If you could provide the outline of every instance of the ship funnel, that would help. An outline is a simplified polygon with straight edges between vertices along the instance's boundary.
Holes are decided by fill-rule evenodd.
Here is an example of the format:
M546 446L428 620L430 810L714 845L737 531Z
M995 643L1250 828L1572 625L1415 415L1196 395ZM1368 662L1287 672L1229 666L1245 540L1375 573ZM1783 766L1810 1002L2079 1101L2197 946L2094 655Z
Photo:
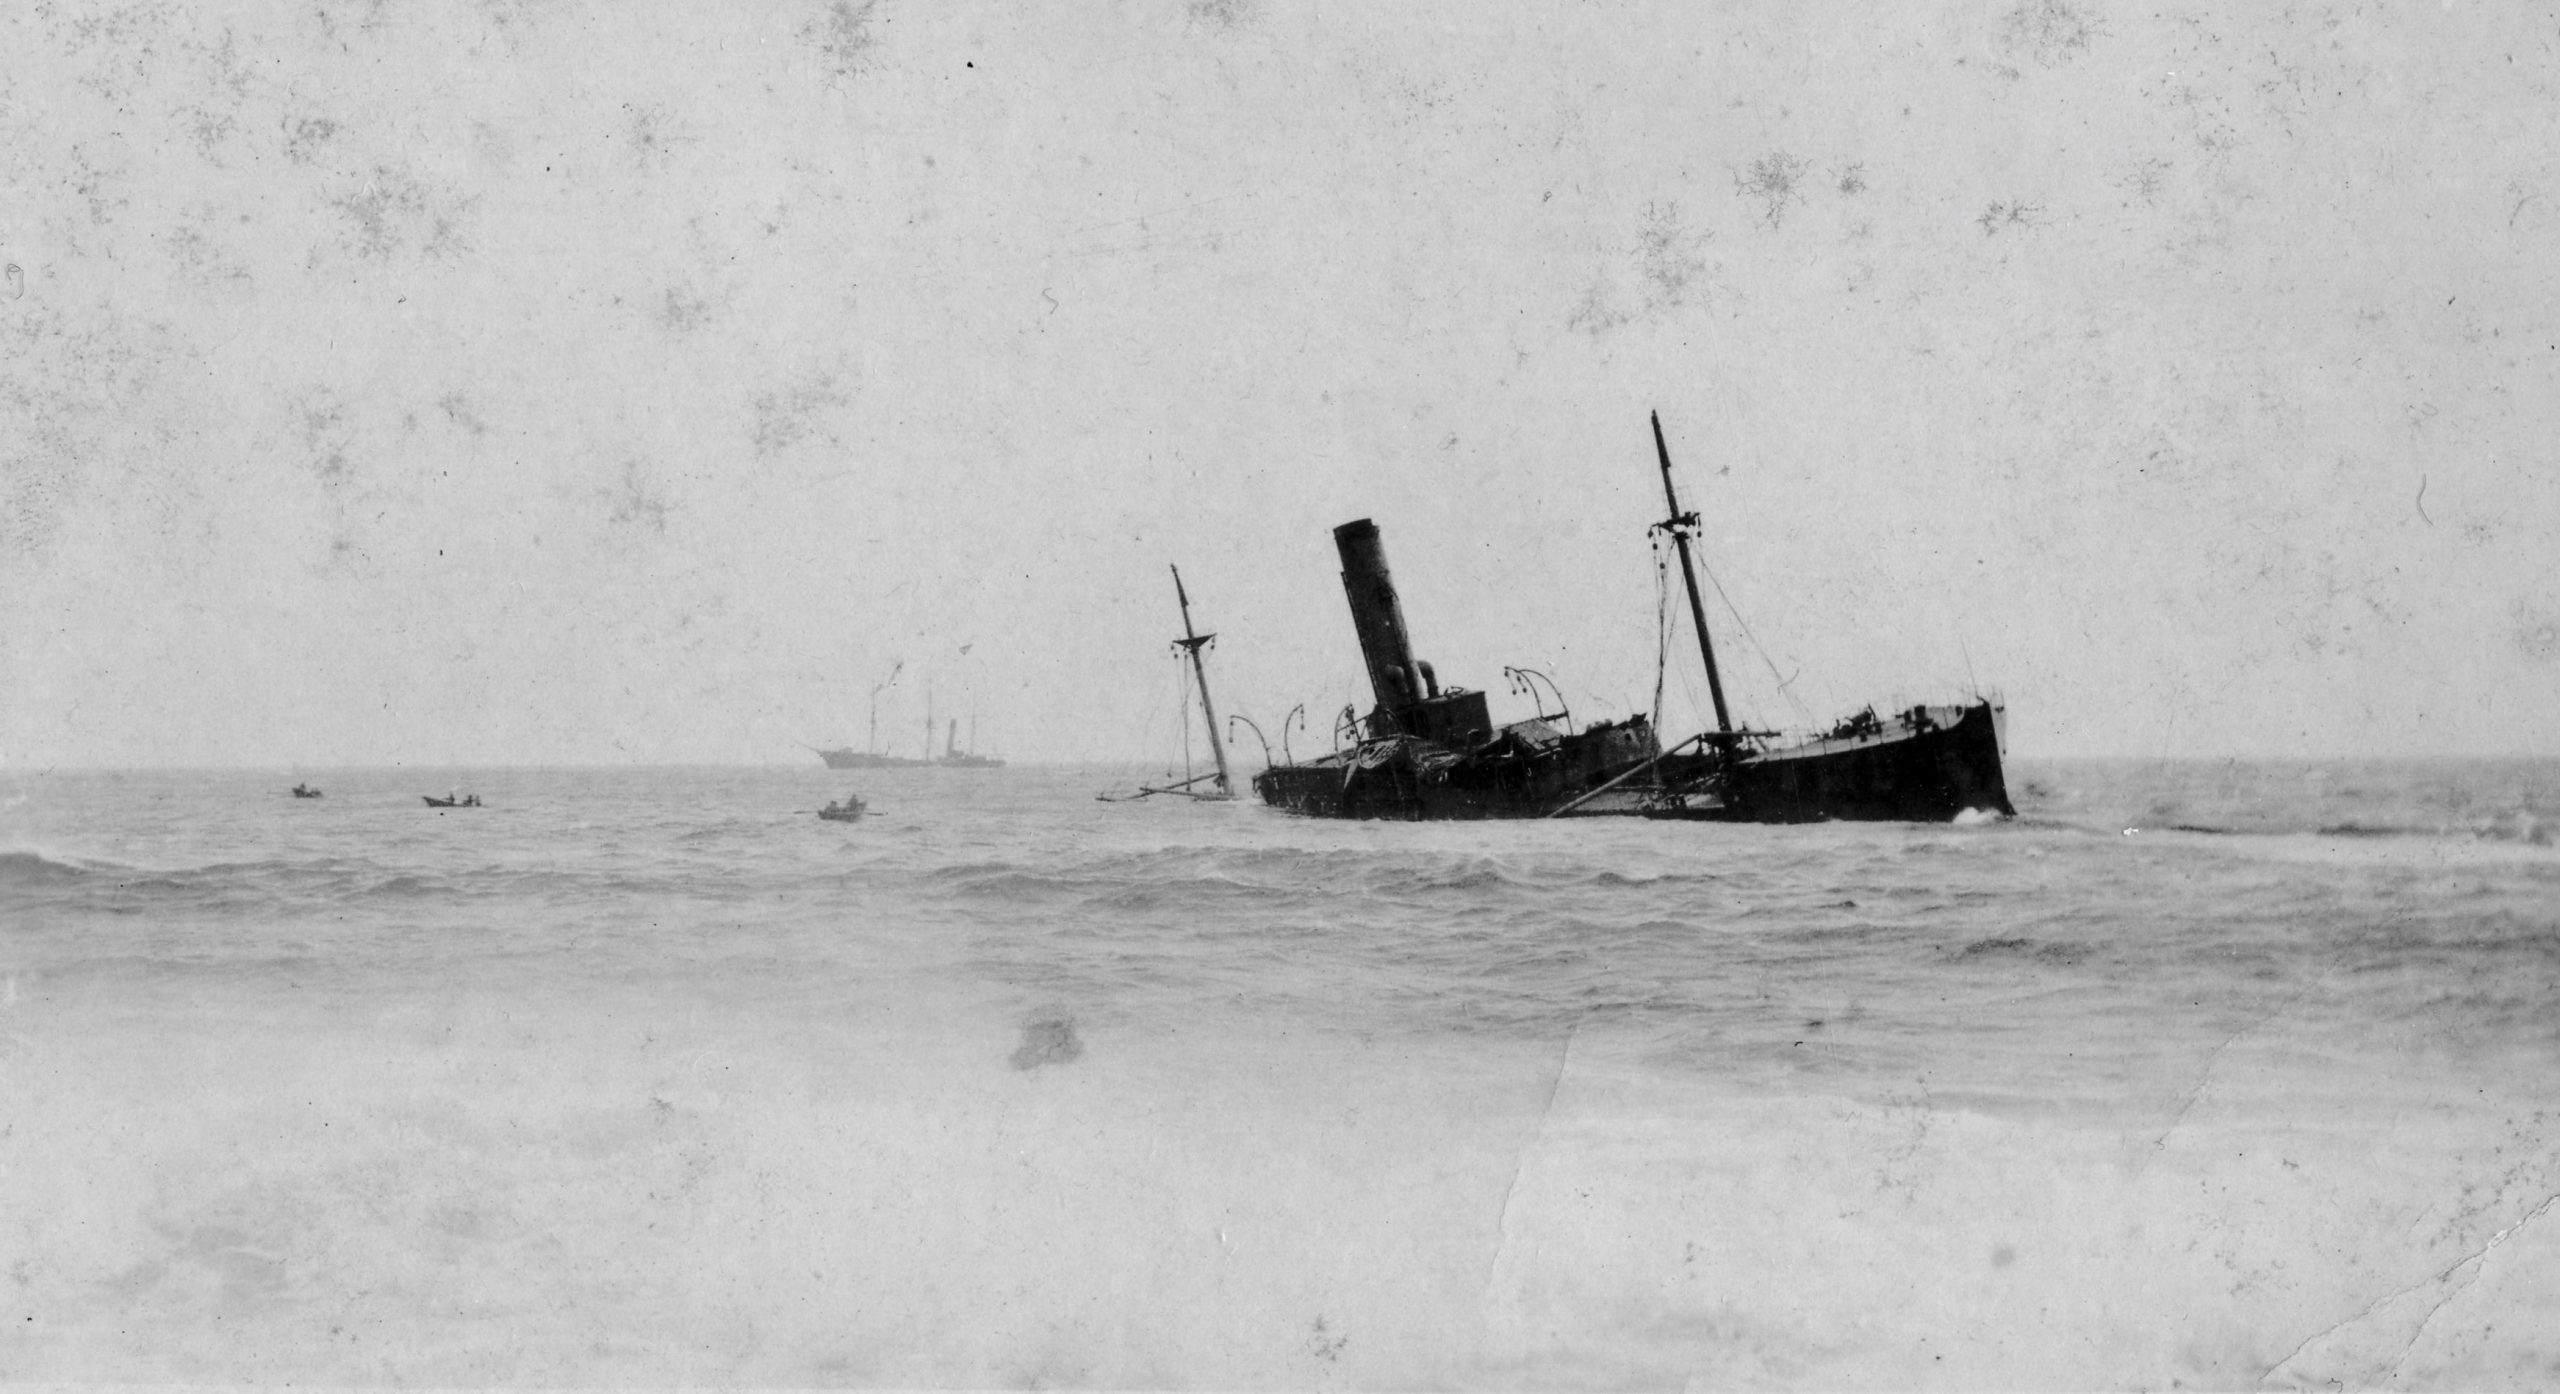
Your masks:
M1363 518L1337 527L1334 533L1342 565L1342 580L1377 704L1370 718L1373 734L1386 731L1446 742L1464 742L1490 731L1483 694L1441 685L1430 664L1414 659L1399 599L1387 566L1377 526Z
M1398 713L1426 699L1426 670L1415 662L1400 604L1383 551L1379 531L1371 520L1363 519L1341 525L1334 530L1346 594L1378 707L1388 714Z

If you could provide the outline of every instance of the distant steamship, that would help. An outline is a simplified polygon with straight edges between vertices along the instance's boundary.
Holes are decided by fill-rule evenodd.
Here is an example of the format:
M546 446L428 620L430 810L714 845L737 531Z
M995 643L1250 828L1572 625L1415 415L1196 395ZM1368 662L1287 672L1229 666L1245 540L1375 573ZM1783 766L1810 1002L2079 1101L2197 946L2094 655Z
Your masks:
M870 739L865 749L809 747L831 770L932 767L979 769L1003 767L1004 760L974 752L975 719L972 723L972 751L963 751L957 743L958 721L950 720L942 755L932 755L935 720L928 683L924 739L925 758L909 758L882 753L878 748L877 698L880 692L893 685L904 663L894 666L890 677L871 689Z

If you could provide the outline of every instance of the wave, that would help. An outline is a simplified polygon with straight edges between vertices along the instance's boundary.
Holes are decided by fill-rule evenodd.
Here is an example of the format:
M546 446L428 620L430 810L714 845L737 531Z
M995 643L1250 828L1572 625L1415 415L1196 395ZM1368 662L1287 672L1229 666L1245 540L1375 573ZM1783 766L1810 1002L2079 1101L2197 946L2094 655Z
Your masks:
M908 872L921 891L938 898L1025 910L1102 911L1116 919L1186 914L1192 926L1258 922L1272 908L1292 904L1334 915L1368 914L1363 908L1399 907L1462 915L1554 905L1580 897L1598 896L1620 905L1676 906L1729 879L1727 873L1595 866L1589 860L1401 850L1349 853L1339 848L1217 849L1179 847L1066 862L1045 857L1020 861L985 860Z
M1993 958L2016 958L2063 965L2077 964L2088 953L2084 946L2066 943L2041 942L2027 936L1995 936L1974 941L1955 951L1951 956L1960 961Z
M2110 837L2155 837L2181 835L2251 841L2277 840L2430 841L2454 844L2506 845L2521 848L2552 848L2555 843L2552 827L2528 810L2462 822L2410 823L2357 819L2294 823L2269 822L2256 825L2135 821L2116 826L2049 817L2021 817L2014 825L2022 831Z
M2352 838L2441 838L2546 847L2553 845L2550 830L2528 811L2516 815L2460 824L2437 824L2421 825L2347 821L2322 824L2315 830L2318 836Z
M32 851L0 851L0 886L47 886L75 884L88 879L89 871L75 864L59 861Z

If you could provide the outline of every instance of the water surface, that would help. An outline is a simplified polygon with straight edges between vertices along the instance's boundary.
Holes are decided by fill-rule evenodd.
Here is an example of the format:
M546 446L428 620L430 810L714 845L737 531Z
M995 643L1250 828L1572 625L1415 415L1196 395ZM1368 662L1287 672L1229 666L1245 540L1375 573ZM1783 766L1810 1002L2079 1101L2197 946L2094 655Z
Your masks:
M2546 1308L2559 1285L2560 765L2084 763L2014 769L2018 820L1965 826L1725 827L1616 820L1420 825L1299 821L1247 804L1095 803L1108 772L764 769L57 773L0 779L0 1258L9 1274L0 1377L20 1380L1504 1387L2551 1385L2560 1369ZM876 816L847 826L811 814L850 787ZM477 790L487 808L436 813L418 797Z

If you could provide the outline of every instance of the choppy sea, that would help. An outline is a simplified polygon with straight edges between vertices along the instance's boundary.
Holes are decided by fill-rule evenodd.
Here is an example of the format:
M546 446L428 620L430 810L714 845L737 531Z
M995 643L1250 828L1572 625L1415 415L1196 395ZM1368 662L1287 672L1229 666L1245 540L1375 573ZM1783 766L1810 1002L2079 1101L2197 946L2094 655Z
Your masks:
M0 1380L472 1385L530 1383L1369 1388L2560 1386L2560 763L2019 763L2009 822L1759 828L1612 820L1428 825L1299 821L1247 803L1096 802L1119 771L495 770L0 773ZM853 825L810 816L850 787L875 810ZM456 787L487 806L437 813L419 798Z

